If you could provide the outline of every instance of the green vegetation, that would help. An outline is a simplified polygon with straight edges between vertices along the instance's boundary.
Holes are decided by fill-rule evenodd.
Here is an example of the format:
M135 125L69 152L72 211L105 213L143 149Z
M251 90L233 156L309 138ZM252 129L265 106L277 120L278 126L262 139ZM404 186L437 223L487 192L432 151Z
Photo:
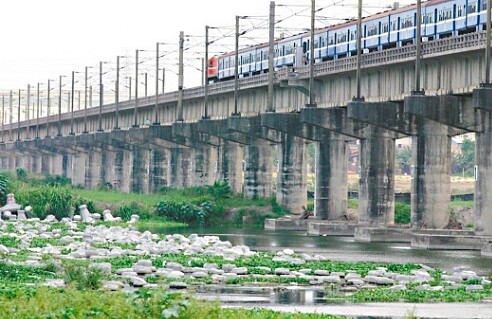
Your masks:
M185 189L177 189L163 188L159 194L128 194L115 191L110 187L102 187L96 190L87 190L70 186L70 179L57 176L41 176L29 173L23 169L19 169L15 172L3 171L0 177L0 197L2 192L2 177L5 182L5 193L11 192L15 193L17 202L24 206L29 205L33 207L32 216L44 219L47 215L52 214L58 219L65 217L70 217L77 212L80 205L85 204L91 213L101 213L105 209L110 209L114 216L119 216L124 221L128 221L133 214L140 215L140 222L135 226L140 227L164 226L169 227L182 227L186 224L199 226L243 224L243 216L247 216L247 222L261 226L265 218L273 218L285 215L288 211L277 205L274 199L246 199L241 196L233 195L227 181L219 181L211 186L197 187ZM240 208L238 215L229 213L236 208ZM260 210L254 207L266 207ZM6 180L12 181L7 184Z
M417 303L428 302L478 302L485 298L489 298L492 296L492 292L489 288L482 291L466 291L464 286L460 288L452 289L448 289L440 291L403 290L402 291L394 290L390 290L386 288L370 289L364 289L348 294L343 294L335 292L331 295L327 296L326 299L333 302L340 301L361 303L370 302L413 302Z
M408 204L399 202L395 202L395 223L398 224L410 224L411 220L411 206Z
M83 291L72 288L64 289L53 289L44 287L37 289L20 289L0 290L0 318L19 319L56 318L68 318L72 319L87 318L98 318L102 319L117 318L137 319L166 318L186 319L190 318L199 319L219 318L224 319L325 319L343 318L329 315L311 314L292 314L256 309L251 310L239 309L222 309L219 303L206 302L194 300L178 294L173 294L160 290L140 290L133 294L104 292L91 290Z

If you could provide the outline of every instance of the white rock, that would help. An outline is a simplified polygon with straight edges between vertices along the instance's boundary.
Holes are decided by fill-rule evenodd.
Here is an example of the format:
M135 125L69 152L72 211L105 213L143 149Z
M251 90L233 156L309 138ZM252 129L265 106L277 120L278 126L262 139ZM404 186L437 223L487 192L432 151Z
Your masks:
M131 277L129 277L131 285L135 287L142 287L148 284L145 280L139 277L135 276Z
M9 254L10 252L10 250L5 246L0 244L0 254Z
M247 275L248 273L248 271L246 267L238 267L231 269L230 273L234 273L238 275Z
M317 276L328 276L330 273L326 270L314 270L314 275Z
M189 285L183 282L176 282L178 281L169 283L169 288L172 289L187 289Z
M276 268L274 272L275 272L275 274L279 276L282 275L290 275L290 273L291 273L289 269L285 268Z
M291 256L292 255L295 253L292 249L285 249L281 252L283 252L283 254Z

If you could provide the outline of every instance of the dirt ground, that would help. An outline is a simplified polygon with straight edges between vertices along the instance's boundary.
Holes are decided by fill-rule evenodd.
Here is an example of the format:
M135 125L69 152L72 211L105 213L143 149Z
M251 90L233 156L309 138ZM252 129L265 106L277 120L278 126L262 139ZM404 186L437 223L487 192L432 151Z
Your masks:
M451 190L452 194L463 194L474 193L474 179L466 177L465 178L453 176L451 179ZM395 192L402 193L411 192L411 177L407 176L397 175L395 178ZM349 175L348 180L349 186L349 190L354 190L354 191L358 189L358 175Z

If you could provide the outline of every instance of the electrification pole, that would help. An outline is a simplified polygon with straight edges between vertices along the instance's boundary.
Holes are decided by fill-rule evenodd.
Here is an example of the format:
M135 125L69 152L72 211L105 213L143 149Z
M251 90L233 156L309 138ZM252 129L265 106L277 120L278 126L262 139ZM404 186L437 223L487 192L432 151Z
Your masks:
M275 22L275 2L271 0L270 4L269 25L269 55L268 64L269 68L268 79L268 95L267 108L267 112L275 112L274 101L274 84L273 86L275 69L274 62L274 44Z
M57 136L62 136L61 129L61 115L62 103L61 105L62 99L62 75L60 75L59 78L59 87L58 106L58 131Z
M357 72L356 76L357 86L356 100L359 101L363 100L363 98L361 92L361 70L362 48L362 0L358 0L358 12L357 35Z
M98 127L97 131L99 132L103 132L102 125L102 110L104 102L103 100L104 96L103 77L103 63L104 62L100 61L99 66L99 108L98 123Z
M207 24L205 27L205 51L204 76L202 77L204 80L204 112L203 119L209 119L208 110L208 77L209 67L208 63L209 49L209 27Z
M157 42L156 45L156 67L155 72L156 76L155 83L155 96L154 115L154 120L153 125L159 125L158 112L158 103L159 97L158 99L159 83L159 42Z
M316 105L315 101L314 82L314 68L315 56L314 52L315 48L314 44L315 38L314 33L315 35L315 11L316 13L315 4L315 0L311 0L311 24L310 47L310 64L309 91L309 107L315 107Z
M178 107L177 122L184 122L183 113L183 96L184 74L184 67L183 63L184 47L184 32L182 31L180 32L179 41L179 61L178 84Z
M239 21L240 17L236 15L235 20L236 23L235 28L235 62L234 81L235 79L234 88L234 113L231 115L237 116L239 115L238 108L238 101L239 79L239 52L238 54L239 48Z
M137 48L136 52L135 61L135 98L134 109L134 113L133 118L134 116L134 122L133 127L135 128L139 128L137 115L138 105L138 73L139 55L139 51Z
M421 73L421 61L422 57L421 46L421 27L422 21L421 4L421 0L417 0L417 5L416 38L416 52L415 75L415 91L418 92L422 92L421 87L420 77Z

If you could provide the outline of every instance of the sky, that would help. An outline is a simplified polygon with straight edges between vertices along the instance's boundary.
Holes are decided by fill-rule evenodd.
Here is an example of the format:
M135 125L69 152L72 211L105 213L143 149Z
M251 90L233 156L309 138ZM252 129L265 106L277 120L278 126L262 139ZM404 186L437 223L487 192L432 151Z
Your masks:
M2 2L0 14L0 93L9 90L26 89L28 84L35 85L39 82L45 85L48 79L57 80L61 74L68 77L62 81L68 82L72 71L83 72L85 66L93 67L90 81L96 84L98 80L97 72L100 60L108 63L104 65L106 82L114 79L116 55L128 56L122 59L122 76L133 76L135 49L148 50L140 53L140 60L145 62L138 68L149 73L149 91L153 92L156 42L162 42L161 52L176 51L180 30L189 36L184 46L194 46L185 53L185 63L192 66L185 69L185 87L192 87L200 84L200 60L203 55L204 25L219 27L210 31L211 37L215 39L232 32L236 15L251 17L241 21L241 29L247 30L262 25L266 28L270 0L248 0L244 1L230 0L183 0L177 1L161 0L8 0ZM276 33L299 33L301 29L309 27L309 0L276 0L277 9L277 20L296 15L281 23ZM316 0L316 8L328 7L318 13L320 19L315 26L319 27L334 23L332 17L356 17L355 0ZM166 74L166 91L177 90L177 76L172 72L177 72L177 54L169 53L159 62L169 70ZM264 28L247 34L240 42L247 44L266 42L268 31ZM365 14L382 11L385 6L392 5L394 0L366 1ZM234 38L230 37L213 44L209 51L223 52L234 49ZM83 76L81 72L77 77L77 87L81 89ZM401 0L402 5L416 2L410 0Z

